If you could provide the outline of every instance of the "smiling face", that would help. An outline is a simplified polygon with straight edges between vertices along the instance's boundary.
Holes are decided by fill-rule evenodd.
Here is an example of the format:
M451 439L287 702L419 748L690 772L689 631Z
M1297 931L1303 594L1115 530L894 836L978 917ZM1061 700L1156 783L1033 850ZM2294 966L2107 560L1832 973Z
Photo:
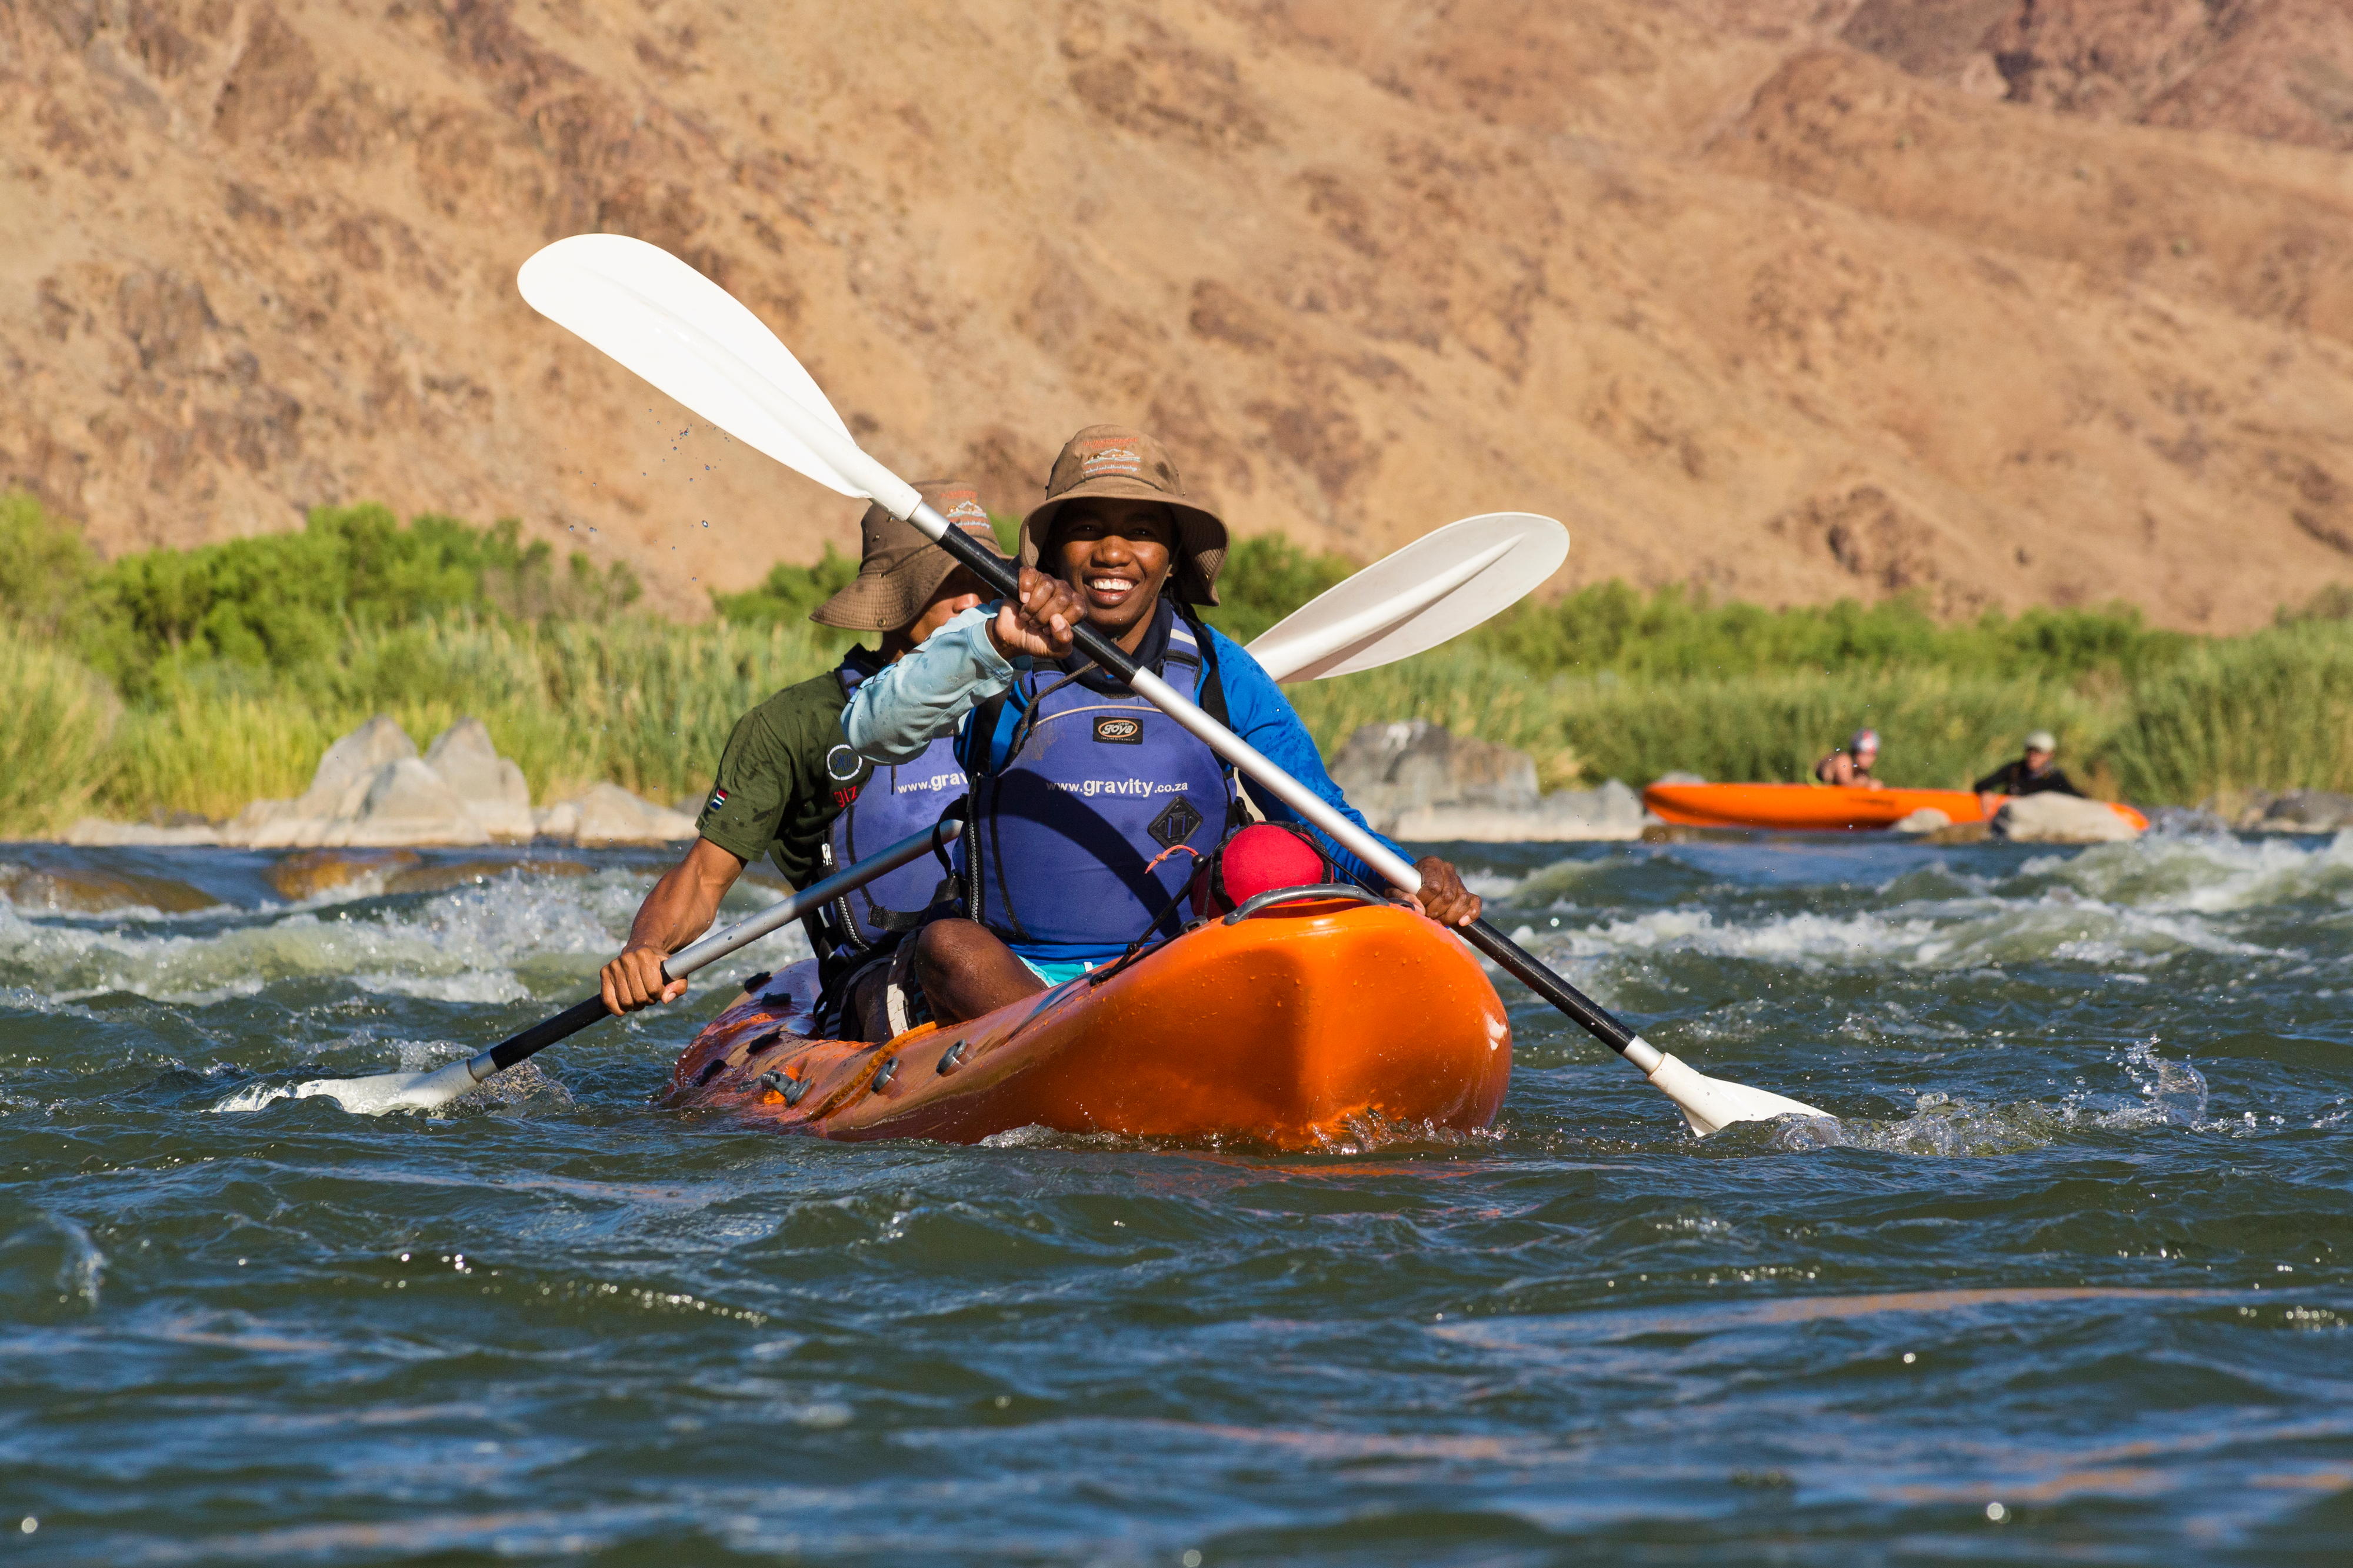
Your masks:
M1080 594L1089 623L1131 653L1140 645L1176 558L1179 532L1172 509L1159 502L1112 498L1090 498L1071 503L1055 517L1048 561Z

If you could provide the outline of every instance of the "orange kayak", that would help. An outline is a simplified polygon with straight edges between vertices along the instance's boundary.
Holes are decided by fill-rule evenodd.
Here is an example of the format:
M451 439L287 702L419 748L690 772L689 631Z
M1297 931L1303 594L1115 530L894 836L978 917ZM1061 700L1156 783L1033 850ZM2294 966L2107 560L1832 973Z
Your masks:
M1956 824L1981 822L1988 817L1976 793L1968 791L1767 784L1657 784L1643 790L1647 808L1669 823L1686 826L1795 830L1883 830L1920 808L1934 808ZM2112 803L2109 807L2139 829L2147 827L2147 817L2130 806Z
M923 1138L965 1143L1021 1127L1191 1140L1231 1137L1283 1149L1311 1149L1350 1139L1373 1123L1472 1131L1493 1120L1509 1080L1511 1034L1502 1002L1470 950L1440 927L1407 910L1333 900L1275 905L1239 922L1218 918L1103 977L1086 975L959 1026L923 1026L881 1045L798 1037L781 1029L791 1001L748 995L714 1019L678 1059L665 1098L672 1106L723 1108L780 1131L848 1140Z

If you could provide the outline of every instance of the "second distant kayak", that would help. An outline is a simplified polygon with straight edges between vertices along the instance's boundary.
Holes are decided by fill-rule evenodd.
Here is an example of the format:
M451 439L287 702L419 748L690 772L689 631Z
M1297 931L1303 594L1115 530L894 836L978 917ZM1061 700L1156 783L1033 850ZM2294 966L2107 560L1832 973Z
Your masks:
M1645 788L1642 798L1649 809L1669 823L1684 826L1793 830L1883 830L1925 807L1941 812L1955 825L1986 820L1978 795L1968 791L1767 784L1657 784ZM2130 806L2110 804L2110 808L2139 829L2147 826L2147 817Z

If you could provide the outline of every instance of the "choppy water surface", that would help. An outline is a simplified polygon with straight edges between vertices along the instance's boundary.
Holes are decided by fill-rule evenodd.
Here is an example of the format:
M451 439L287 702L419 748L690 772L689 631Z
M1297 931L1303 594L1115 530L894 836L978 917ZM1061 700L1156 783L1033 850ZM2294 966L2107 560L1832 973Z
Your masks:
M1512 994L1520 1044L1509 1101L1493 1136L1292 1158L1015 1136L999 1147L824 1146L649 1107L669 1059L746 973L795 949L747 955L668 1017L600 1028L439 1118L356 1119L316 1099L216 1113L257 1087L447 1060L569 1003L622 931L656 860L580 856L511 870L453 855L284 903L260 855L0 849L0 1552L20 1562L297 1563L496 1560L1106 1563L2342 1563L2353 1526L2353 841L2173 837L2074 851L1793 840L1464 850L1506 926L1696 1066L1825 1105L1842 1120L1689 1140L1665 1101L1561 1022Z

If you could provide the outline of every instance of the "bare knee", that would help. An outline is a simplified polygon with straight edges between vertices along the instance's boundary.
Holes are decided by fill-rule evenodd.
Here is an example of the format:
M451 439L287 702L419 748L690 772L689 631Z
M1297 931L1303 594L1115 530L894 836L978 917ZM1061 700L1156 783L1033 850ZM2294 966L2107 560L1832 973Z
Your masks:
M952 918L929 922L915 936L915 971L934 1016L945 1024L973 1018L1044 986L1010 949L987 928L966 919Z

